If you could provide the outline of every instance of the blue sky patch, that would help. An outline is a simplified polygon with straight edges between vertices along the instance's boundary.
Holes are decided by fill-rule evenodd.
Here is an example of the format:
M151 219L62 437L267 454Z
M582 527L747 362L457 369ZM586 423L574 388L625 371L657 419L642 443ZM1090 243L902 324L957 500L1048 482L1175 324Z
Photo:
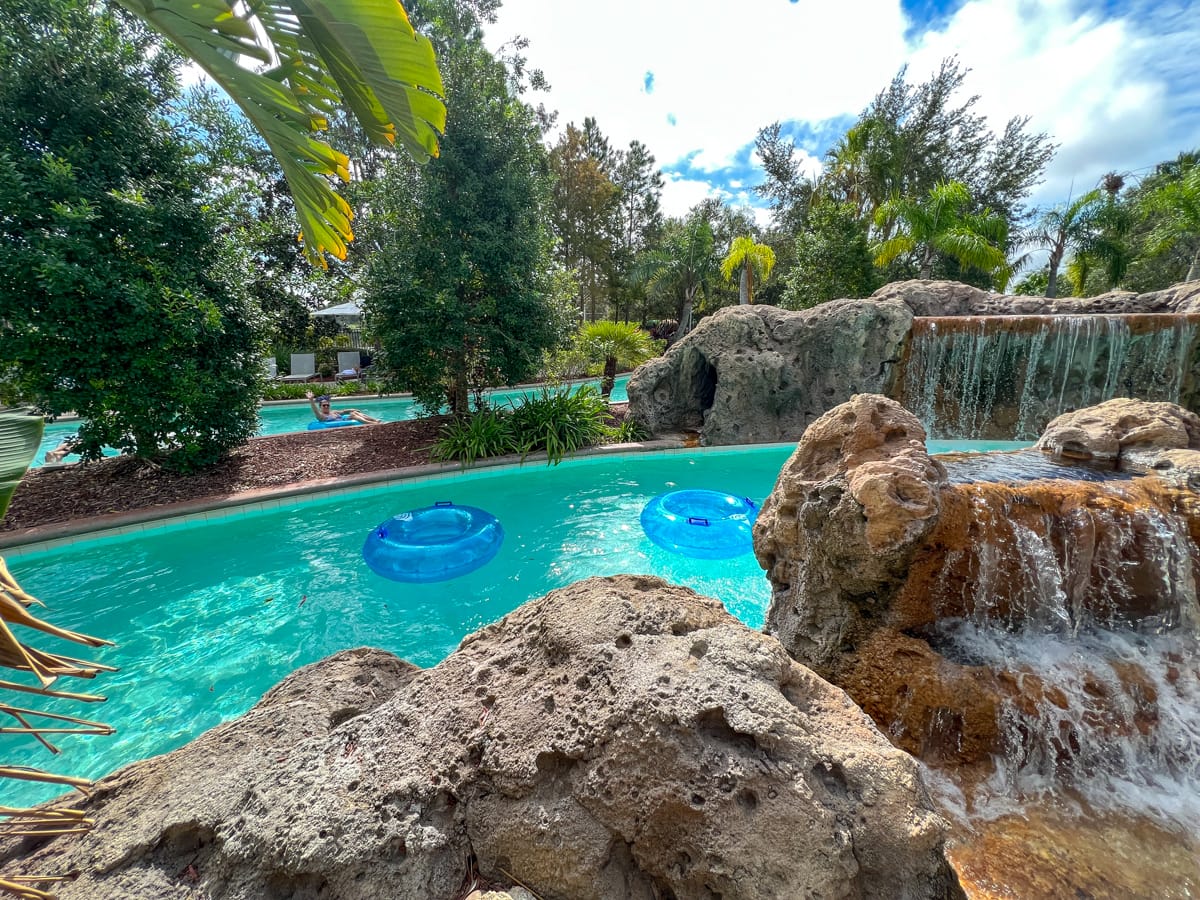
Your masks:
M648 70L645 74L643 80L643 90L645 94L653 94L655 77L653 72Z
M666 119L669 125L673 126L677 125L677 120L676 116L672 113L668 113Z
M927 32L944 30L955 13L965 4L965 0L902 0L901 4L904 13L908 20L905 37L911 39Z

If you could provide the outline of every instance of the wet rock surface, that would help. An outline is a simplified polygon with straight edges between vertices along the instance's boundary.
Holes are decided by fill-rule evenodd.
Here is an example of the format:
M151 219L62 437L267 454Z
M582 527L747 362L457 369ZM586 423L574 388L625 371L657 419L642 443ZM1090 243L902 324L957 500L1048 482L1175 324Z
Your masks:
M1070 634L1079 628L1169 630L1190 625L1192 594L1176 586L1200 583L1200 560L1192 550L1200 533L1200 508L1194 492L1155 475L1100 484L1063 477L1019 483L950 483L940 462L926 455L921 427L910 413L880 396L859 396L814 422L785 466L755 525L755 550L773 585L766 624L793 656L843 688L899 746L930 762L979 763L1008 749L1001 711L1036 718L1043 702L1056 702L1036 673L1016 662L999 666L972 657L943 625L952 620L972 629ZM1145 702L1141 711L1093 717L1098 733L1111 735L1143 728L1158 716L1153 693L1129 681L1123 686ZM1172 406L1149 419L1131 420L1128 434L1157 435L1159 440L1185 439L1193 414ZM1093 409L1080 412L1079 421L1108 421Z
M543 898L961 897L943 853L944 823L931 812L916 762L890 745L845 695L787 657L777 640L744 627L714 601L650 577L619 576L582 582L536 599L470 637L438 667L421 671L376 650L344 653L294 673L244 717L215 729L173 754L135 764L104 780L87 808L98 824L90 836L23 847L24 856L7 868L27 872L78 871L79 878L62 886L62 897L457 897L475 877L522 884Z
M887 285L867 299L833 301L808 310L790 312L767 306L739 306L717 311L665 353L636 370L628 385L631 415L656 434L695 431L707 445L799 440L808 424L857 393L879 393L899 400L919 415L937 438L1013 440L1035 437L1047 421L1071 405L1083 406L1121 392L1200 408L1200 282L1185 283L1151 294L1116 292L1090 298L1043 298L994 294L957 282L907 281Z
M1047 425L1036 445L1038 449L1054 457L1105 461L1120 469L1125 463L1137 466L1136 453L1143 457L1170 450L1200 450L1200 417L1176 404L1123 398L1117 398L1097 405L1058 416Z

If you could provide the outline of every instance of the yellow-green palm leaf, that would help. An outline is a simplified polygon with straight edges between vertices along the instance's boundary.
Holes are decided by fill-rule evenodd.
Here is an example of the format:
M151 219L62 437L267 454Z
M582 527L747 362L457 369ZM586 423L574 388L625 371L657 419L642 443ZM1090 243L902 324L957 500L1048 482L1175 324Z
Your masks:
M232 6L224 0L117 0L171 40L229 94L255 126L282 167L294 200L308 257L323 266L325 252L344 259L347 242L352 239L351 210L325 178L332 175L348 181L348 158L313 135L326 127L328 113L344 103L372 139L384 145L398 142L420 163L438 154L438 140L446 121L444 90L430 41L414 31L402 6L395 0L246 0ZM259 69L247 68L240 59L257 62Z

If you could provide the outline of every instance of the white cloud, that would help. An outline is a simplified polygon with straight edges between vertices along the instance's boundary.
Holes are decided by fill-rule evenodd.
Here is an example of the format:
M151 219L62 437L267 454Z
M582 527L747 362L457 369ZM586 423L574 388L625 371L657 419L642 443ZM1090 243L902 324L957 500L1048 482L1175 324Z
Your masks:
M955 54L972 70L966 87L981 96L979 107L998 131L1011 116L1031 116L1031 128L1048 132L1062 147L1037 198L1049 203L1065 197L1073 178L1078 188L1090 187L1104 172L1138 170L1200 144L1200 18L1185 0L1175 4L1138 0L1120 15L1074 0L971 0L938 30L905 38L906 21L898 0L855 0L833 4L771 0L734 17L734 7L714 0L611 0L606 4L537 0L505 0L498 23L488 29L492 47L519 34L529 38L529 63L544 70L553 88L545 103L560 111L560 124L592 116L617 147L640 139L664 166L692 155L693 171L717 173L731 165L761 127L775 120L813 122L858 114L906 61L913 79L925 78L944 56ZM677 215L702 196L704 182L676 180L664 196L664 208ZM803 160L808 171L820 170L819 149ZM643 90L647 72L654 72L653 93ZM740 171L733 173L746 186L757 180Z

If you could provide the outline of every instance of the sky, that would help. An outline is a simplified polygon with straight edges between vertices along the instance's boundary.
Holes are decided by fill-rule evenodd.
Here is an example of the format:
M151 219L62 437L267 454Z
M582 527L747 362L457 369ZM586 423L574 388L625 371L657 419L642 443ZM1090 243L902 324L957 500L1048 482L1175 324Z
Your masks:
M1200 0L967 0L605 0L505 0L496 23L488 28L487 41L494 50L518 35L528 39L525 58L548 77L550 92L526 97L559 112L558 127L592 116L613 145L624 148L634 138L647 145L667 179L662 206L677 216L708 195L755 208L763 223L768 219L752 189L764 179L752 144L759 129L777 120L794 140L807 171L817 173L825 152L905 64L910 85L928 79L943 58L956 54L969 71L962 97L979 94L977 107L998 134L1012 116L1030 116L1029 130L1046 132L1060 148L1031 200L1039 206L1055 205L1094 187L1106 172L1144 174L1156 163L1200 146Z

